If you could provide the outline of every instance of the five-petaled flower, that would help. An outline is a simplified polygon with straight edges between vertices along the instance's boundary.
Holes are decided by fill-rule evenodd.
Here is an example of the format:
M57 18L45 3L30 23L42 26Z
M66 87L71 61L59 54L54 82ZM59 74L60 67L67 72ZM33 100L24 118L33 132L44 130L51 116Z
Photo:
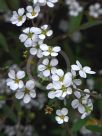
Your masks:
M67 115L68 113L68 109L67 108L64 108L56 110L56 114L57 116L55 118L58 124L63 124L64 122L68 122L69 118Z
M35 82L32 80L28 80L30 81L27 81L25 86L21 89L17 90L16 94L15 95L16 98L18 99L22 99L23 97L23 102L25 103L29 103L31 100L31 98L35 98L36 97L36 93L34 88L35 86Z
M9 78L7 80L7 84L10 88L11 90L15 90L19 88L22 88L24 85L23 81L20 79L23 79L25 76L25 72L23 71L18 71L17 74L14 70L10 70L10 72L8 74Z
M26 15L24 15L25 10L23 9L25 8L20 8L18 9L18 13L15 11L13 11L13 15L10 20L12 24L14 24L18 26L21 26L26 20Z

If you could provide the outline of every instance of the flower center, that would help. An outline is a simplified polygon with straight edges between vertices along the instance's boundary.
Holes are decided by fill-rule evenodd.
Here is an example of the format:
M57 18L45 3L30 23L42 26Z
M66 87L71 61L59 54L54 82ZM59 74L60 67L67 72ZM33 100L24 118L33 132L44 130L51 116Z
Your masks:
M51 70L51 65L49 63L47 66L47 69Z
M29 92L29 91L26 87L24 91L27 95Z
M42 30L42 34L47 35L45 34L49 31L47 30Z
M15 81L15 83L19 83L19 79L16 78Z
M61 115L60 118L64 120L64 115Z
M62 88L61 88L64 93L66 91L66 87L63 85L62 84Z
M18 19L20 21L22 21L22 16L19 16Z
M28 34L28 38L32 38L33 34L34 33L29 32Z
M36 12L34 10L31 14L33 15L31 16L35 16L36 14Z

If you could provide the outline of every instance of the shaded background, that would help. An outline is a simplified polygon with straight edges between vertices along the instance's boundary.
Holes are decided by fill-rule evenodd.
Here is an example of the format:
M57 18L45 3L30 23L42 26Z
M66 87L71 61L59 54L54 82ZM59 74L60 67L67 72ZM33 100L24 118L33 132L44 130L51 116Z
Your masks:
M8 89L5 84L5 80L7 77L7 73L11 66L17 68L19 67L25 69L26 62L30 52L25 53L26 49L22 43L21 44L18 38L21 33L21 30L26 27L32 25L29 20L21 27L17 27L13 25L9 22L9 19L12 14L12 11L17 9L21 7L25 7L29 3L25 0L0 0L0 136L60 136L68 136L72 135L77 136L83 136L87 135L92 136L102 136L102 98L93 100L94 104L94 109L90 117L84 120L80 120L77 112L72 110L68 103L70 120L67 127L66 125L60 126L55 122L54 118L54 114L50 115L45 115L45 109L48 104L50 108L53 102L55 105L55 101L48 102L45 96L36 100L38 103L39 99L41 101L39 105L35 106L34 105L28 109L24 106L22 107L20 101L15 100L14 96L11 92L7 93ZM68 7L64 4L63 0L59 2L55 7L56 8L51 9L47 7L42 7L41 9L43 17L35 21L35 25L39 26L48 23L54 32L53 37L47 40L46 43L52 46L59 45L64 51L67 55L72 65L77 59L84 65L89 65L93 70L98 73L94 76L89 76L89 79L85 82L83 86L87 88L88 87L93 90L99 92L97 93L102 94L102 18L94 19L88 16L87 13L88 6L96 1L91 0L85 1L80 1L85 7L85 12L80 14L78 17L68 17ZM66 68L62 57L60 55L60 67L63 67L64 71ZM37 89L39 95L44 92L41 90ZM13 133L15 129L15 134L10 134L11 131ZM44 103L41 108L38 107L41 106L42 103ZM32 133L27 135L27 132Z

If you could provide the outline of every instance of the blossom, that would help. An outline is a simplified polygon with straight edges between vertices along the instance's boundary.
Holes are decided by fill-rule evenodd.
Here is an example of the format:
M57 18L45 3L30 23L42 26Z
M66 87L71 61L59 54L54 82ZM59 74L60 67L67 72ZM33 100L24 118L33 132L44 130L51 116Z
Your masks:
M45 36L50 37L53 33L53 31L48 29L48 25L44 24L46 25L41 26L41 34L40 32L39 37L42 41L43 40L47 37Z
M42 45L42 41L38 41L33 43L32 42L32 47L30 49L30 54L35 56L35 54L38 58L42 58L43 56L42 50L40 48L41 43Z
M90 6L89 9L89 15L95 18L100 17L98 16L102 15L102 9L100 4L99 3L95 3L95 4Z
M11 90L15 90L19 88L22 88L24 85L23 81L20 79L23 79L25 76L25 72L23 71L18 71L17 74L14 70L10 70L10 72L8 74L9 78L7 80L7 86L9 86Z
M55 97L60 98L64 98L68 95L72 94L72 88L70 87L72 83L72 76L70 72L66 72L68 73L64 74L63 70L59 69L55 71L57 72L56 73L52 75L52 83L48 84L47 88L48 90L52 90L54 91L50 91L48 94L48 96L50 99L54 99Z
M13 15L10 20L12 24L14 24L18 26L21 26L26 20L26 15L24 15L25 10L23 9L25 8L19 8L18 11L19 12L13 11Z
M45 59L41 62L43 63L38 66L38 71L42 72L44 77L49 77L50 75L55 73L57 64L58 64L58 60L57 59L53 59L49 60L48 58Z
M92 100L88 98L90 97L89 93L90 93L89 89L85 89L83 94L83 91L82 93L77 91L74 92L76 93L74 93L77 98L78 99L74 99L71 104L74 109L78 109L78 111L82 114L81 118L83 119L84 118L88 115L89 115L93 108ZM87 94L84 94L85 93Z
M85 78L87 77L87 74L95 74L95 72L90 70L92 69L91 68L87 66L82 67L82 66L78 60L76 61L76 65L73 65L71 66L72 70L76 71L80 71L79 72L80 77Z
M35 98L36 97L36 93L34 89L35 85L34 81L33 80L29 80L25 83L27 84L21 89L17 90L17 91L15 95L16 98L18 99L22 99L23 97L23 102L25 103L29 103L31 100L31 98Z
M44 57L45 56L49 56L49 55L53 57L54 57L58 56L58 52L62 51L60 50L62 49L58 46L52 47L45 44L42 44L40 47L40 48L43 52Z
M67 0L64 2L68 5L69 5L76 1L77 0Z
M36 27L30 27L32 28L28 27L27 28L23 30L23 34L20 35L19 38L21 42L24 42L25 47L31 47L33 42L37 42L38 40L38 34L40 33L40 29Z
M47 6L52 8L53 6L54 8L54 4L59 1L57 0L33 0L34 5L37 4L35 5L43 6L47 5Z
M68 109L67 108L64 108L56 110L56 112L57 116L55 118L58 124L63 124L64 122L68 122L69 118L67 115L68 113Z
M39 6L35 6L34 8L31 6L27 6L26 10L27 8L27 12L26 15L29 19L33 19L37 17L40 11L40 7Z
M79 15L79 14L83 9L79 4L79 3L75 1L76 2L71 3L69 7L69 15L71 16L75 16L75 17Z

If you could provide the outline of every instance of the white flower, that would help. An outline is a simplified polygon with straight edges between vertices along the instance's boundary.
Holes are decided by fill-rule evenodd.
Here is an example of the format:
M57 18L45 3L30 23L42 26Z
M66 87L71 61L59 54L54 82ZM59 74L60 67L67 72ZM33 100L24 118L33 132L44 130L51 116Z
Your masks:
M75 88L76 90L77 86L81 85L82 82L81 79L77 79L76 76L77 78L76 71L71 70L72 78L72 84L73 88Z
M21 26L26 20L26 15L24 15L25 10L23 9L25 8L20 8L18 9L18 13L15 11L13 11L13 15L10 20L12 24L14 24L18 26Z
M64 122L68 122L69 118L67 115L68 113L68 109L66 108L61 108L63 109L56 110L56 114L57 116L55 118L58 124L63 124Z
M70 86L72 83L72 76L70 72L66 72L68 73L64 74L63 70L59 69L55 71L57 72L56 73L52 75L52 79L53 83L50 83L47 87L48 90L52 90L51 89L55 91L51 91L48 93L48 97L51 99L54 99L55 97L60 98L64 98L68 95L72 94L72 88Z
M93 109L93 105L91 99L89 99L90 95L89 94L87 94L91 92L87 89L85 89L83 94L83 90L82 93L77 91L74 92L74 94L77 98L78 99L74 99L71 104L74 109L78 109L78 111L82 114L81 118L83 119L84 118L91 113L92 109Z
M58 60L56 59L51 59L51 60L50 62L48 58L45 59L41 62L43 63L38 66L38 71L42 72L44 77L48 77L52 75L50 74L54 74L56 71L56 67L58 63Z
M42 50L40 48L41 43L42 45L42 41L40 41L32 43L32 47L30 49L30 54L35 56L35 54L38 58L42 58L43 56Z
M95 3L95 4L90 6L89 9L89 15L95 18L98 18L101 14L102 16L102 9L100 4L99 3Z
M23 30L23 34L20 35L19 38L21 42L24 42L25 47L31 47L33 43L33 42L37 42L38 40L38 35L41 31L39 28L35 27L30 27L32 28L29 27Z
M85 74L95 74L95 72L90 70L92 69L91 68L87 66L82 67L82 66L79 61L76 61L76 65L73 65L71 66L72 70L76 71L80 71L79 72L80 77L86 78L88 76Z
M44 57L45 56L49 56L50 54L53 58L54 57L58 56L58 52L62 51L60 50L62 49L58 46L52 47L45 44L42 44L40 47L40 48L43 52Z
M65 1L67 5L69 5L76 1L77 0L67 0Z
M48 25L45 25L41 26L41 34L40 32L39 37L42 41L43 40L47 37L45 36L50 37L53 33L53 31L48 29Z
M80 6L78 2L74 1L76 2L71 3L69 7L69 15L71 16L75 16L75 17L79 15L80 11L81 13L83 9L84 8Z
M11 90L15 90L19 88L22 88L24 85L23 81L20 79L23 79L25 76L25 72L23 71L18 71L16 74L14 70L10 70L10 72L8 74L9 78L7 80L7 84L10 88Z
M35 6L34 8L31 6L27 6L27 8L26 8L28 12L27 11L26 15L29 19L33 19L37 17L40 11L40 7L39 6Z
M53 6L54 8L54 4L59 1L57 0L33 0L34 5L37 4L35 5L44 6L46 5L52 8Z
M34 89L35 85L34 81L32 80L28 80L30 81L27 81L25 86L23 86L25 87L19 90L18 89L15 95L16 98L18 99L22 99L23 97L23 102L25 103L29 103L31 100L31 98L35 98L36 97L36 93Z

